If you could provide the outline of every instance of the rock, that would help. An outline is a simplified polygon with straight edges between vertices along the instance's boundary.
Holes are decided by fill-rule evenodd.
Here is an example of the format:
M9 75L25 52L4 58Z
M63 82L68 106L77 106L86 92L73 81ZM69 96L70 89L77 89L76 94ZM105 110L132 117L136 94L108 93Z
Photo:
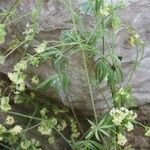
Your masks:
M150 4L149 0L144 0L133 3L126 8L123 9L118 12L122 19L125 24L129 24L140 34L142 38L145 42L145 52L140 65L138 69L133 76L132 81L133 90L133 94L135 98L138 105L144 104L150 102L149 95L150 91L147 87L150 85L149 78L149 48L150 47L149 40L149 17L148 13L150 10ZM59 1L48 0L50 1L44 1L41 9L38 21L40 26L40 31L38 37L33 41L37 44L42 40L48 39L49 40L54 39L60 35L61 31L71 28L70 15L66 9L64 9L64 5ZM69 58L69 65L68 72L70 77L69 88L69 96L74 107L76 109L83 114L91 114L92 108L89 90L83 65L83 59L80 53L76 53ZM133 47L126 48L125 41L127 41L129 37L126 30L120 30L117 35L115 52L119 55L123 56L122 65L124 72L124 79L123 86L126 83L130 75L133 66L133 62L135 58L136 53L136 49ZM102 112L108 109L108 104L112 107L112 101L111 94L106 85L104 84L99 87L92 85L92 89L95 102L96 109L98 112ZM34 74L40 75L41 79L45 79L54 73L50 63L45 61L39 68L29 68L28 73L27 73L30 77ZM10 41L12 35L15 33L20 35L25 27L26 23L31 21L31 17L29 16L11 24L11 28L9 30L10 33L7 39ZM15 52L6 61L5 65L1 69L0 71L6 74L12 70L14 64L18 61L21 56L19 52ZM56 100L61 101L64 105L69 106L68 102L62 91L56 92L56 89L50 89L44 94ZM29 12L35 5L35 1L21 1L17 8L17 15L23 15L26 11ZM0 1L0 9L6 9L12 5L13 1ZM77 9L78 4L74 1L72 1L73 8ZM99 91L103 92L108 102L106 102L102 96ZM92 69L89 69L90 74L92 74ZM33 47L27 51L32 51ZM27 84L30 88L29 82ZM140 52L143 50L139 50Z
M150 18L149 14L150 10L150 0L144 0L142 1L138 0L132 0L132 3L127 7L117 12L121 18L123 23L131 25L137 32L141 36L145 43L145 51L141 61L140 65L134 74L131 81L133 89L133 95L138 105L146 105L143 110L145 114L149 113L150 93L150 83L149 79L150 73L149 69L150 67ZM35 45L39 44L43 40L51 40L58 39L62 31L70 29L72 26L70 12L66 9L61 0L44 0L43 3L38 20L39 24L39 33L35 39L32 46L28 50L28 52L33 53L33 49ZM91 102L90 95L83 64L83 59L81 53L76 53L69 58L69 64L68 73L70 77L69 88L69 96L72 104L79 116L86 115L84 118L87 116L93 116L93 112ZM124 72L124 81L121 85L126 85L132 71L134 61L136 54L136 47L127 47L126 42L130 37L125 29L118 31L116 38L116 44L115 51L118 55L123 57L122 63L122 67ZM108 110L108 104L111 108L112 104L112 100L111 93L105 83L98 87L92 83L92 89L95 102L95 106L98 113ZM1 46L0 52L6 51L7 47L12 39L12 36L15 35L21 39L22 39L22 33L25 29L25 27L28 22L31 23L32 20L30 15L29 15L17 21L11 23L10 27L7 28L9 34L7 36L5 45ZM27 72L28 78L30 78L35 74L39 75L42 80L47 79L49 76L54 74L51 64L49 62L45 62L38 67L39 68L30 67ZM5 64L0 68L0 72L6 75L13 70L13 66L21 59L21 54L18 50L9 56L5 62ZM42 92L42 93L55 101L59 102L64 105L70 107L70 106L62 90L58 92L55 88L51 88ZM23 0L18 4L16 16L20 16L26 13L31 11L35 5L35 0L32 1L28 0ZM14 4L15 0L0 0L0 11L10 8ZM71 0L72 6L77 11L79 7L75 0ZM89 24L89 23L93 25L94 20L92 17L91 21L86 15L86 23ZM140 138L134 139L132 141L136 140L135 146L139 144ZM93 72L92 67L89 65L89 70L90 76ZM30 81L29 79L26 84L29 89L31 88ZM53 149L59 150L61 146L54 145ZM101 92L106 96L107 104L106 102L101 94ZM49 146L45 145L44 149L49 149ZM140 55L142 51L140 48L139 53ZM150 120L147 115L147 120ZM4 18L0 18L1 21ZM141 141L144 141L143 137ZM149 144L146 142L146 146ZM140 149L144 147L141 146ZM23 47L20 49L23 50ZM42 91L38 91L39 93ZM17 110L20 108L16 108Z

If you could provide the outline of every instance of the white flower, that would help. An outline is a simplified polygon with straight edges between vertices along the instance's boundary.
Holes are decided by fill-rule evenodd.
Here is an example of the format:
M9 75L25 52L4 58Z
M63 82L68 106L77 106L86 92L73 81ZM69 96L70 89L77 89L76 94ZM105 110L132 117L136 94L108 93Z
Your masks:
M23 101L19 94L16 94L14 97L14 102L15 104L19 104L23 103Z
M36 48L35 49L36 53L41 53L45 51L47 44L47 42L44 42L41 44Z
M3 111L7 111L11 110L11 107L9 103L9 97L4 97L4 95L1 99L0 97L1 102L0 103L0 109Z
M29 149L30 145L31 147L31 142L28 140L25 141L20 143L22 144L20 145L23 150L25 150Z
M128 113L127 119L130 120L135 120L137 118L137 114L135 113L134 113L131 109Z
M16 90L17 90L21 92L25 91L25 83L21 83L23 84L16 85Z
M11 81L16 85L16 89L19 91L25 91L25 78L26 76L22 73L24 72L15 72L11 73L8 73L8 76Z
M39 80L38 76L34 75L36 76L33 76L31 80L33 84L37 84L35 85L39 84L40 81Z
M47 128L47 126L45 129L45 127L41 125L41 126L38 127L38 131L43 135L51 135L52 133L52 129L51 128Z
M117 137L117 143L122 146L124 146L127 141L127 139L124 135L123 136L120 132Z
M129 120L127 124L125 124L125 128L126 127L128 132L132 131L134 128L133 124L132 124Z
M147 129L145 135L146 136L148 136L149 138L150 134L150 127L148 128Z
M52 136L51 135L48 139L48 143L50 144L54 144L55 140L56 139Z
M16 72L12 73L8 73L8 76L11 81L16 84L20 84L24 83L25 76L23 74Z
M105 16L108 16L110 13L110 9L108 4L106 4L103 9L100 9L100 13Z
M19 135L17 134L21 133L22 129L22 127L18 125L16 125L16 126L11 129L10 128L10 133L13 135Z
M5 119L5 123L8 125L11 125L15 123L15 121L13 117L11 116L7 116L6 121Z
M111 110L110 113L110 114L113 118L113 120L112 120L114 123L115 124L118 126L119 125L121 125L122 121L125 119L126 115L124 112L116 108L115 110L115 108Z
M45 114L49 111L45 108L43 108L40 112L41 116L44 117L47 115Z
M121 125L122 122L124 118L121 117L121 116L117 116L119 117L116 117L112 120L115 125L117 126Z
M31 41L33 39L34 35L34 30L32 26L33 25L31 25L28 23L27 22L26 29L23 33L24 36L25 34L25 41Z
M38 127L38 131L43 135L52 135L52 128L56 126L57 124L57 120L54 118L46 120L42 120L40 126Z
M27 68L27 62L23 60L19 62L15 65L14 70L15 71L20 72L21 71L25 71Z
M118 126L122 124L124 120L130 121L130 122L137 118L137 114L135 113L131 110L129 111L127 108L123 107L119 108L121 109L117 108L113 108L110 112L110 116L114 117L113 118L112 120L116 126ZM130 126L131 128L131 123Z

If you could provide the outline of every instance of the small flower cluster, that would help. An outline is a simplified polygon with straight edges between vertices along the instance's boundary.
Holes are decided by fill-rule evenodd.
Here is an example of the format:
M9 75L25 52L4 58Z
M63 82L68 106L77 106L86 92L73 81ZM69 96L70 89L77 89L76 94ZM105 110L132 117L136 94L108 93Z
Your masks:
M106 16L110 15L110 9L111 11L110 6L111 5L108 5L107 3L105 4L103 9L100 9L100 14Z
M145 42L141 39L140 38L139 34L134 31L131 31L131 35L129 39L129 43L132 47L133 46L137 44L143 45L144 43Z
M16 94L14 97L14 103L16 104L20 104L24 102L23 99L22 99L20 94Z
M128 99L130 98L130 94L125 90L126 89L120 88L118 92L116 93L115 100L117 103L121 98L122 97Z
M121 109L117 108L113 108L110 112L110 116L114 117L113 118L112 122L113 120L113 122L116 126L123 125L127 128L127 131L132 131L134 128L132 122L133 121L137 118L137 114L132 111L133 110L128 110L127 108L123 107L119 108Z
M117 29L115 30L119 29L120 25L121 27L121 19L118 17L120 16L114 15L114 18L111 22L111 27L112 25L113 29Z
M147 127L146 130L145 136L150 137L150 127Z
M53 118L49 119L43 119L41 122L40 126L38 127L38 131L43 135L51 135L52 134L52 130L57 124L57 119Z
M14 117L10 116L7 116L5 122L5 124L9 125L13 125L15 122Z
M60 131L66 130L65 129L67 126L67 124L65 120L62 120L60 124L57 125L57 129Z
M42 117L47 119L46 113L48 112L47 108L43 108L40 112L40 113Z
M26 29L23 33L24 36L25 34L25 41L30 41L34 38L35 32L34 34L34 30L32 26L31 24L30 26L29 22L26 26Z
M54 144L55 140L55 138L52 134L48 139L48 143L50 144Z
M127 130L129 132L133 130L134 128L133 124L132 122L137 118L137 114L132 111L133 110L128 110L127 108L123 107L119 108L113 108L110 112L110 116L114 117L113 118L113 120L112 120L115 125L118 126L124 126ZM122 146L125 145L126 141L127 143L127 138L122 134L120 132L117 136L117 143ZM121 91L120 89L119 94L123 95L126 94L122 89Z
M40 44L37 48L35 48L36 53L39 53L37 54L44 52L47 46L47 42L45 40L44 42Z
M27 68L27 62L23 60L19 62L15 65L14 70L14 72L12 73L8 73L8 76L11 81L15 84L16 90L21 92L24 91L25 91L25 80L26 76L25 76L24 72Z
M23 129L22 128L20 125L16 125L11 129L8 131L13 135L17 135L21 133Z
M27 62L24 60L21 61L15 65L14 70L14 71L18 72L25 71L27 68Z
M32 56L31 54L30 58L31 62L30 60L30 64L36 67L38 67L40 63L40 58L35 56Z
M79 133L78 128L75 120L73 119L71 119L70 122L71 122L71 126L72 136L74 138L78 138L80 135L80 131Z
M37 140L33 138L30 140L26 139L26 140L21 142L20 146L23 150L27 150L31 149L35 150L38 148L35 148L40 146L40 142Z
M3 111L7 111L11 110L11 105L9 103L9 97L6 97L4 96L0 98L0 109Z
M56 106L54 106L53 109L54 114L57 115L60 113L64 113L69 111L65 108L66 107L62 108L62 109Z
M124 146L126 144L127 140L127 139L123 134L119 133L117 136L117 143L122 146Z
M38 76L36 75L34 75L31 80L32 83L36 85L39 84L40 81Z
M0 125L0 141L2 141L4 136L3 134L6 133L10 133L9 137L8 135L8 141L10 137L11 140L11 137L14 137L14 141L16 136L17 138L17 134L18 136L22 131L23 130L21 126L17 125L15 125L12 129L11 127L8 131L6 128L6 127L1 124ZM14 118L11 116L7 116L6 120L5 121L6 126L7 125L11 125L14 124Z

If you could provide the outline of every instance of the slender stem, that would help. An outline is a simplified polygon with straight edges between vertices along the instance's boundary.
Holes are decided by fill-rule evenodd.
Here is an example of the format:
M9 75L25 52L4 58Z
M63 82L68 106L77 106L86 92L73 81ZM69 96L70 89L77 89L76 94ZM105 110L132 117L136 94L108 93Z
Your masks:
M33 119L31 118L26 128L27 130L29 128L31 124ZM37 107L33 113L32 117L34 117L37 111Z
M12 150L12 148L7 146L2 143L0 143L1 146L6 148L10 150Z
M128 86L136 70L136 69L142 58L144 53L144 47L143 49L141 57L139 59L139 54L137 44L136 47L136 52L137 50L135 63L133 69L133 70L130 76L129 77L127 84L127 86Z
M104 56L105 53L105 39L104 35L105 33L104 20L104 15L102 15L102 32L103 30L102 35L103 33L102 38L102 50ZM102 0L102 11L104 8L104 0Z
M88 84L90 95L92 103L93 110L96 123L97 125L98 121L97 119L96 108L95 107L93 94L92 89L90 82L89 74L88 71L88 67L87 66L85 53L83 49L82 50L82 54L83 58L84 66L86 72L86 76Z
M9 111L5 112L5 111L0 110L0 112L6 113L18 116L32 119L36 120L41 121L42 119L35 117L23 114L15 112Z
M39 123L35 125L22 131L22 132L26 132L35 128L39 126L41 124Z
M11 51L5 56L5 59L10 55L17 49L21 46L25 44L27 41L25 40L23 41Z

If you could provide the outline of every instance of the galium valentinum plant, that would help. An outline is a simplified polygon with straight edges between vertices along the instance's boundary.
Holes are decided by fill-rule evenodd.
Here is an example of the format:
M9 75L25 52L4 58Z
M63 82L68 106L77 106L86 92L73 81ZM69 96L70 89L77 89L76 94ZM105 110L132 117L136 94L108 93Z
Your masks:
M109 4L102 0L88 1L81 8L82 15L75 12L68 3L63 3L71 13L73 26L71 30L63 32L59 40L57 41L43 41L34 49L36 53L32 54L26 51L38 32L38 18L42 1L38 0L36 3L36 7L31 11L32 23L26 25L26 29L22 34L21 40L14 36L7 50L0 55L0 64L3 65L8 57L17 50L22 56L21 60L15 65L13 71L8 73L8 77L12 82L6 88L4 80L0 82L0 111L6 115L6 119L0 125L0 144L5 149L27 149L33 150L40 149L40 141L34 138L30 138L26 135L30 130L35 129L39 131L41 135L47 137L49 144L53 144L55 140L55 134L57 133L63 137L70 147L71 149L90 150L119 150L124 149L129 150L133 149L128 143L125 133L134 131L134 126L138 124L145 128L145 136L150 136L150 127L144 125L137 121L137 114L130 108L135 105L132 96L132 88L130 85L130 81L142 57L139 53L138 49L140 48L143 54L144 44L137 33L129 26L122 25L120 20L115 11L123 6L123 3ZM85 75L88 84L90 96L94 114L94 120L88 120L90 127L88 131L84 134L72 105L68 92L68 88L69 76L67 72L68 62L68 58L75 53L81 53L83 58L83 63L86 74ZM121 26L124 26L130 34L128 44L137 48L137 54L131 75L127 84L125 87L121 87L121 83L123 79L121 64L122 57L115 54L115 48L114 44L115 38L115 33L119 30ZM89 73L88 64L88 60L94 60L93 67L95 70L95 81L98 86L103 82L106 82L112 93L113 108L109 108L109 111L104 114L99 116L96 112L92 90L92 86L91 77ZM50 87L54 87L64 92L66 99L70 105L74 118L66 114L69 111L65 108L62 108L50 102L49 99L45 101L45 105L41 107L40 100L36 92L39 89L43 90ZM26 80L28 79L26 73L27 68L31 65L37 67L46 60L51 61L55 74L47 79L43 81L35 74L30 80L32 84L32 92L28 92L26 88ZM9 19L15 15L15 8L21 1L17 0L13 7L9 10L4 10L4 12L0 13L0 17L3 18L0 24L0 44L5 44L5 37L7 34L7 28L12 23L30 14L30 12L11 21ZM82 24L82 16L88 13L91 13L96 21L95 26L89 31L84 31L84 24ZM11 103L18 105L29 104L33 106L34 110L33 114L25 114L18 112L14 112ZM16 120L17 117L26 118L28 122L27 126L19 125ZM68 126L71 128L71 134L70 138L65 136L64 132ZM108 44L107 37L108 33L112 38L112 45ZM24 52L18 50L21 46ZM52 107L50 112L47 106ZM101 43L99 47L97 43Z

